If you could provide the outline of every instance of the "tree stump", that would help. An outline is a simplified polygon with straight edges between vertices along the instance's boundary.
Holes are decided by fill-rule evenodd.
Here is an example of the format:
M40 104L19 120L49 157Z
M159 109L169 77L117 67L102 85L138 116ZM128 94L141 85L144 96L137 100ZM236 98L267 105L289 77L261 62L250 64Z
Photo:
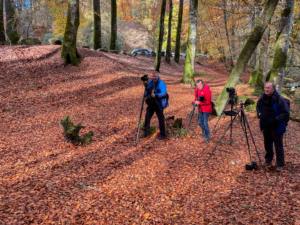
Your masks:
M74 125L71 121L68 115L64 118L66 119L61 120L60 123L63 129L63 135L65 139L68 143L86 143L91 141L93 136L94 136L94 133L91 131L84 136L83 138L79 136L79 134L80 130L86 128L80 124Z

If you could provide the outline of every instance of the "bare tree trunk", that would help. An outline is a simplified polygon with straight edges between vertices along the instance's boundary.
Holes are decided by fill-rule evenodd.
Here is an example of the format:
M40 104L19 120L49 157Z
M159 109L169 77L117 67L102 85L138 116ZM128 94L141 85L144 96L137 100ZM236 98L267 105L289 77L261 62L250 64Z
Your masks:
M102 48L101 35L101 19L100 4L100 0L93 0L94 19L94 50L96 50L100 48Z
M3 0L0 0L0 43L3 42L5 42L6 39L5 38L4 21L3 20Z
M5 0L6 18L6 33L11 43L12 44L17 45L20 38L20 37L17 31L17 17L15 13L15 9L14 0Z
M167 43L166 56L165 58L167 63L170 64L170 57L172 57L171 46L171 36L172 20L172 11L173 7L172 0L169 0L169 13L168 30L168 36Z
M290 65L291 63L293 66L293 62L295 54L295 43L297 40L297 36L299 32L300 20L300 15L297 20L294 24L292 28L290 40L292 48L291 51Z
M180 54L181 38L182 19L183 9L183 0L180 0L179 12L178 16L177 33L176 38L175 55L175 60L178 64L179 62Z
M195 55L196 49L197 29L197 25L198 5L198 0L190 0L189 19L189 25L188 34L187 47L185 65L184 70L184 74L181 80L181 83L189 84L193 87L195 86L194 73L194 69Z
M80 23L79 18L80 17L79 10L79 0L68 0L68 9L67 20L61 51L61 57L65 60L65 64L70 63L75 66L78 66L78 60L80 57L76 47L77 35L78 28Z
M294 8L294 4L295 0L282 0L282 5L280 22L280 26L277 35L277 40L275 46L273 64L271 72L270 81L274 82L276 86L276 90L280 93L281 93L284 79L287 59L287 57L289 46L290 37L292 24L292 20Z
M164 22L165 14L166 4L166 0L162 0L161 10L160 23L159 37L157 49L156 59L155 63L154 68L157 72L159 72L161 60L161 54L162 46L164 31Z
M231 49L229 36L227 22L227 14L226 7L227 5L226 0L223 0L223 7L224 21L226 34L228 47L229 52L230 56L230 63L231 67L234 67L232 54Z
M236 43L235 36L235 24L236 24L234 16L234 7L233 3L231 3L231 7L232 19L231 34L232 38L231 39L232 57L235 61L236 57L236 48L235 41Z
M111 0L111 33L110 46L110 50L117 50L117 1L115 0Z
M239 81L240 78L245 69L246 66L251 56L255 50L261 39L263 35L265 30L269 23L275 10L279 0L268 0L265 6L264 10L255 27L239 56L236 64L227 82L217 100L215 103L215 108L218 115L221 113L228 99L228 94L226 91L226 87L235 87Z

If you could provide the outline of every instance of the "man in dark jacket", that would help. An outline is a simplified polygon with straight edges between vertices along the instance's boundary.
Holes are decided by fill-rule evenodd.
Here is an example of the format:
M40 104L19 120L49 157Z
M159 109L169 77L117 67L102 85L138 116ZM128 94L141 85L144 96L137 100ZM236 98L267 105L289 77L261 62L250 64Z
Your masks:
M145 95L147 96L146 102L148 106L146 109L146 112L144 128L144 134L140 137L142 138L146 137L150 135L150 121L155 111L159 121L160 135L157 140L162 140L166 138L165 124L163 112L164 109L169 106L168 102L166 85L164 81L162 81L157 72L153 72L152 76L152 80L149 83L149 87L146 91Z
M283 135L286 130L286 122L289 117L289 109L288 105L285 100L276 90L276 86L271 82L266 82L265 86L264 88L265 92L258 101L256 109L258 117L260 118L260 128L263 132L264 140L264 144L266 152L264 166L271 166L274 155L273 150L273 142L275 145L277 166L276 171L281 172L283 169L285 162L283 144Z
M211 112L212 114L212 112L211 92L208 85L206 84L201 80L197 80L197 87L195 90L195 102L193 102L199 106L198 119L198 123L202 130L202 137L205 137L205 143L209 143L210 131L209 133L208 119Z

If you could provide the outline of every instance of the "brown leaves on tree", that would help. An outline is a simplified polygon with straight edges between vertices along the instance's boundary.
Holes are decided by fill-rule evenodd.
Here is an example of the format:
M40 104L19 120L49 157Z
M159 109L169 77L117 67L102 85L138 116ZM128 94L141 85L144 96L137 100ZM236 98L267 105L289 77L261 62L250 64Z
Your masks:
M3 46L0 50L1 69L0 73L0 114L1 118L0 141L0 221L4 224L127 224L294 224L300 221L299 150L299 124L291 121L288 127L286 154L286 165L283 173L267 171L269 183L265 178L261 168L257 171L245 171L245 164L250 163L246 142L239 124L235 123L233 127L233 146L228 144L229 132L205 168L204 163L218 139L223 133L231 118L221 119L210 144L205 147L195 114L189 130L192 134L173 141L171 134L166 141L157 141L158 123L155 115L151 124L157 127L157 132L149 138L140 140L139 145L135 148L136 128L144 89L139 76L152 71L154 59L146 56L133 57L80 49L82 61L79 67L68 66L64 69L59 46L19 46L15 47ZM163 61L161 67L161 77L166 83L170 98L170 106L165 111L165 115L183 119L183 127L187 125L194 90L187 86L179 83L183 72L183 60L178 64L172 60L169 66ZM78 146L66 143L61 133L60 120L68 114L75 124L80 122L95 133L92 142ZM220 63L202 60L200 64L195 65L196 71L212 76L201 78L210 86L214 101L222 89L229 74ZM258 120L253 118L254 113L247 113L254 138L262 158L264 154L262 135L258 127ZM237 89L238 95L249 94L247 85L239 85ZM217 117L210 117L209 124L211 129L217 121ZM252 145L251 149L255 160L259 161ZM249 73L245 73L242 79L248 81Z

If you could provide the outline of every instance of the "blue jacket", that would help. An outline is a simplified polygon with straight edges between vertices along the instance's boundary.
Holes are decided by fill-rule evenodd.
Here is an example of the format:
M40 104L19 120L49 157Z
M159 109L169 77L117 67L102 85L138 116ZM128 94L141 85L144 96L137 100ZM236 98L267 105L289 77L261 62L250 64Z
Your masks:
M149 88L147 89L145 94L148 95L150 95L151 94L154 87L155 86L157 86L154 93L160 109L162 110L169 106L168 101L167 94L167 90L165 82L161 80L160 76L158 80L155 85L153 81L154 80L150 80L149 84Z
M272 104L274 109L274 115L271 113L267 115L263 115L263 116L268 118L268 120L272 121L272 119L278 124L277 131L278 134L282 134L286 132L287 121L288 121L290 113L289 114L289 109L288 105L282 96L281 97L277 91L276 90L271 97ZM262 109L264 100L267 98L267 94L266 96L264 92L259 100L258 99L256 110L258 115L261 113L264 113ZM262 123L261 119L260 122L260 129L263 130ZM260 117L258 116L259 118L262 117L262 114ZM275 118L270 118L270 117L274 117Z

